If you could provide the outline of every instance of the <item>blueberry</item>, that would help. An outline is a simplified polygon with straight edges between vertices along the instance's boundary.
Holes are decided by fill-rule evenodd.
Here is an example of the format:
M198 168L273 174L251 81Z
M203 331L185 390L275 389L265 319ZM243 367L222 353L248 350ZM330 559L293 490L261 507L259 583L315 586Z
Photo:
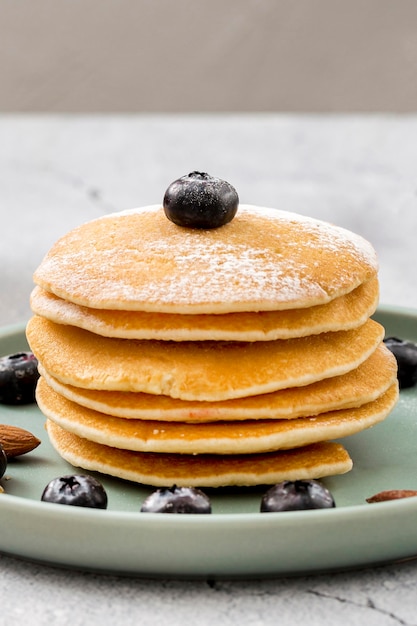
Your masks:
M211 514L211 504L209 499L205 493L198 489L190 487L178 487L175 485L169 488L162 488L158 489L149 495L145 500L141 508L141 512L167 513L190 514L188 513L203 514Z
M284 481L272 487L262 496L260 512L277 512L301 510L329 508L335 507L335 502L333 497L329 490L316 480L297 480L293 481Z
M208 174L194 171L187 175L180 178L172 183L165 192L163 206L166 216L177 225L190 228L205 229L211 229L220 227L231 221L237 212L239 201L238 194L232 185L227 182Z
M394 337L388 337L383 340L387 347L394 355L397 361L398 371L397 375L400 389L402 389L416 385L417 381L417 344Z
M0 443L0 478L3 476L7 468L7 456L2 445Z
M0 357L0 403L12 405L18 405L32 403L35 401L35 392L37 381L39 377L38 366L38 361L32 352L20 352L18 353Z
M49 482L42 493L41 500L43 501L61 504L86 507L103 509L107 509L107 494L101 483L92 477L87 475L69 475L57 478Z

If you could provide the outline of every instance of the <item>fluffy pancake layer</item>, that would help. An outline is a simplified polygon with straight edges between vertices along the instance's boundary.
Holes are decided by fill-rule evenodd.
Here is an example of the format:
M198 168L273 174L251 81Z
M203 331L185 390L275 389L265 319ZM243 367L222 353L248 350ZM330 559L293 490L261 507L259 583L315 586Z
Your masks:
M396 403L398 396L398 386L396 382L379 398L358 408L340 410L321 414L314 417L289 420L252 420L195 424L116 418L80 406L60 396L41 379L37 391L37 400L40 408L47 417L64 429L86 439L113 447L135 451L189 454L250 454L302 447L309 444L348 436L372 426L384 419Z
M160 205L108 215L82 225L65 235L55 243L34 274L35 284L67 301L91 308L142 311L161 313L202 314L277 310L303 308L324 304L349 292L376 275L377 263L375 252L369 243L354 233L312 218L273 209L240 205L236 217L222 228L203 230L181 228L167 219Z
M103 336L133 339L151 339L171 341L196 341L205 340L228 341L268 341L306 336L325 332L347 330L360 326L374 313L378 302L379 290L378 279L375 276L352 291L333 300L326 304L304 309L293 309L278 311L243 312L213 315L184 315L164 313L151 313L144 311L129 311L94 309L68 302L36 286L31 295L31 307L35 313L56 323L72 325Z
M344 375L320 381L306 386L290 388L271 393L216 402L185 401L167 396L140 393L85 389L64 384L55 379L40 365L40 372L50 387L69 400L87 408L112 416L133 419L194 423L254 419L291 419L310 416L329 411L360 406L374 400L385 392L397 379L397 363L392 353L382 342L375 351L363 364Z
M57 324L35 315L28 323L27 336L30 346L39 361L49 373L63 383L90 389L129 391L166 395L184 400L215 401L267 393L290 387L306 385L325 378L341 375L359 366L373 353L384 337L384 328L372 319L357 329L281 341L265 342L171 342L128 340L105 338L75 327Z
M139 483L161 487L174 484L201 487L250 486L272 484L285 480L308 479L346 473L352 468L352 461L342 445L331 442L323 442L293 450L250 455L193 455L163 454L123 450L96 443L79 437L61 428L51 420L47 420L47 431L52 444L59 454L72 465L91 471L95 471Z

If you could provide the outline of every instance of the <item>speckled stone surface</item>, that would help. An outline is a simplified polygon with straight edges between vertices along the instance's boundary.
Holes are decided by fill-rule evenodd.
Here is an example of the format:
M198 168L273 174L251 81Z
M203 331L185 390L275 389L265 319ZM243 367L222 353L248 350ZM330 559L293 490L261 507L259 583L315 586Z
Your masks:
M2 224L0 254L0 324L4 326L27 321L30 314L28 300L32 285L32 272L53 242L73 226L109 212L160 202L169 182L195 169L224 178L236 186L242 202L271 206L328 220L360 233L374 244L380 260L381 303L417 308L416 247L417 221L417 116L306 116L266 115L171 116L0 116L0 215ZM310 624L363 624L383 626L416 624L415 609L417 562L411 561L358 571L253 581L201 581L145 580L70 571L21 561L9 556L0 556L0 603L2 617L15 624L30 618L30 624L82 625L87 624L210 624L225 625Z

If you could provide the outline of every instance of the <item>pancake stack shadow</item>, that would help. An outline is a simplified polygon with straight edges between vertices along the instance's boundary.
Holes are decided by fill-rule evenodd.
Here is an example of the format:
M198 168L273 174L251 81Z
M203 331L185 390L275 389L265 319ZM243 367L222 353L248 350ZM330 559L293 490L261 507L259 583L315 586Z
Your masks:
M80 226L63 237L51 249L35 273L31 304L34 314L27 327L28 342L39 362L38 405L47 418L47 432L57 452L74 466L153 486L184 485L202 487L269 485L285 479L316 478L349 472L353 462L344 446L334 442L377 424L388 416L398 398L395 356L383 345L384 329L371 318L378 303L377 263L372 246L355 234L316 220L271 209L243 205L230 223L211 232L182 228L167 220L161 207L155 206L110 215Z

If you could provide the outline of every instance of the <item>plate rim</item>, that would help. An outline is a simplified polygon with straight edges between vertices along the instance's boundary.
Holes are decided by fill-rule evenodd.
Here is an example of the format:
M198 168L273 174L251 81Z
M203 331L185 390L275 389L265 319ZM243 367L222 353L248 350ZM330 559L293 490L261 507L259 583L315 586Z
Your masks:
M350 561L347 554L346 561L340 568L334 556L329 556L324 567L305 562L286 566L271 562L265 546L264 562L249 564L243 555L230 565L199 571L193 561L181 569L158 556L155 566L149 560L143 565L130 564L126 571L123 566L115 567L111 557L99 565L93 561L98 558L100 539L91 548L91 553L82 558L82 562L70 562L70 558L64 549L56 553L48 546L48 558L42 559L36 549L19 548L12 529L7 531L4 538L0 537L0 552L32 561L78 569L133 575L180 577L244 577L285 575L366 566L417 557L417 538L413 529L417 508L417 497L369 504L349 504L329 509L275 513L245 512L215 513L211 515L165 515L135 511L89 509L81 507L62 506L12 494L2 493L0 497L0 519L17 521L22 529L33 520L38 527L52 523L60 529L78 526L83 529L96 526L105 538L117 525L126 531L128 542L143 546L142 534L164 539L170 535L183 537L190 533L191 537L201 535L201 530L214 539L223 533L233 543L237 541L236 534L245 533L254 540L259 541L258 534L262 535L279 546L281 529L285 538L286 531L293 532L304 527L313 532L323 532L319 528L333 527L340 524L344 529L354 522L361 528L380 525L380 543L392 533L391 526L400 516L407 527L404 541L409 542L410 548L404 546L396 551L388 546L384 550L385 558L376 559L373 550L371 560L365 554ZM392 305L379 305L375 314L390 315L417 320L417 309ZM0 339L25 334L26 322L0 327ZM242 562L247 570L242 572ZM203 550L196 545L196 550Z

